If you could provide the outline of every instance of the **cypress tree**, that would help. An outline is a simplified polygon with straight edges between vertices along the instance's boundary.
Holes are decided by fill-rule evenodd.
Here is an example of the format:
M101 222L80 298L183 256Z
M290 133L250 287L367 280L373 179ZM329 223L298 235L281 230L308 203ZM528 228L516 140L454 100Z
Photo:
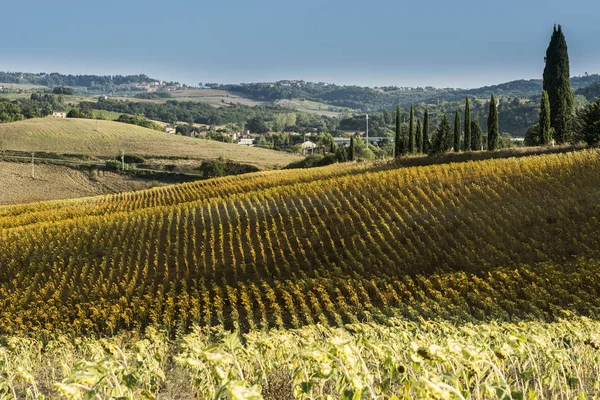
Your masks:
M478 118L474 119L476 120L471 121L471 136L472 134L471 148L472 150L477 151L482 150L483 142L483 134Z
M420 119L417 119L416 132L416 143L417 153L423 153L423 132L421 123Z
M497 107L496 100L493 93L492 93L490 101L489 111L487 124L488 130L488 150L493 151L497 149L498 145L499 134L498 117L498 112Z
M553 33L548 47L546 53L545 62L545 66L543 74L543 90L547 92L549 100L551 121L551 125L554 129L555 137L557 143L566 143L571 139L568 127L568 123L573 111L574 96L570 84L570 71L567 44L560 25L555 25Z
M396 124L395 145L395 156L396 158L401 156L402 154L402 148L401 119L401 114L399 105L397 105L396 110Z
M422 149L423 153L428 154L430 151L429 129L429 123L428 110L427 107L424 114L423 131L423 144Z
M452 143L451 138L451 131L450 124L445 113L441 121L438 125L436 129L435 134L431 146L431 152L434 153L444 152L448 151Z
M355 159L355 149L354 136L351 136L350 145L348 151L348 161L354 161Z
M408 144L408 152L413 155L416 151L415 133L414 118L414 109L413 105L410 106L409 123Z
M455 153L460 151L461 135L461 126L459 110L457 109L456 108L455 116L455 120L453 137L454 141L453 145Z
M542 93L539 120L539 143L542 145L549 145L552 138L551 125L551 118L549 98L548 93L544 90Z
M471 150L471 132L470 109L470 103L468 97L466 97L465 105L464 126L464 150L467 151Z

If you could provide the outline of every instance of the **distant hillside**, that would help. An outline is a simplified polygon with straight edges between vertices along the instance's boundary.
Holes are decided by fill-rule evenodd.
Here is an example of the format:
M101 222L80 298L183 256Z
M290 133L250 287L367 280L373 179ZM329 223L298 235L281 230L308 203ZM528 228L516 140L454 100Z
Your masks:
M374 88L355 86L343 86L332 84L317 84L301 81L285 81L270 83L257 83L233 85L220 85L219 89L241 93L252 99L272 101L301 98L334 106L351 108L366 111L379 111L392 108L397 104L404 108L412 104L425 103L450 102L464 99L465 96L488 98L493 91L498 96L524 98L540 95L542 88L542 79L533 79L531 80L519 80L473 89L435 88L431 87L403 88L394 87ZM596 82L600 82L600 74L589 75L571 78L571 83L574 91Z
M126 153L152 157L186 157L198 159L215 159L221 157L237 162L251 164L263 169L286 165L301 158L299 156L282 152L199 139L169 134L137 126L112 121L73 119L38 118L0 125L0 149L5 150L81 154L110 157L115 156L123 149Z
M577 89L575 92L576 95L582 95L590 102L596 101L600 96L600 82L595 82L591 84L591 85Z
M122 76L123 75L108 75L104 76L94 75L66 75L58 73L34 73L12 72L0 72L0 82L18 84L28 84L52 87L61 86L82 87L100 90L108 90L116 85L149 82L157 82L158 80L143 74Z

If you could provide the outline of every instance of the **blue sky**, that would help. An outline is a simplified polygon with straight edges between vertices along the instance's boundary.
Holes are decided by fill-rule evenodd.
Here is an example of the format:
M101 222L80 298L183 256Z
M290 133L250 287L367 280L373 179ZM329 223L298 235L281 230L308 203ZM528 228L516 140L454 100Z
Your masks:
M105 0L101 1L63 0L46 1L32 0L26 3L13 1L2 6L0 69L12 71L109 74L145 73L151 76L195 85L199 82L246 82L294 79L374 86L387 85L407 86L474 87L517 79L541 78L545 51L554 23L562 24L569 47L572 75L600 72L600 0L507 0L492 2L483 0L369 1L308 0L291 2L284 0L168 0Z

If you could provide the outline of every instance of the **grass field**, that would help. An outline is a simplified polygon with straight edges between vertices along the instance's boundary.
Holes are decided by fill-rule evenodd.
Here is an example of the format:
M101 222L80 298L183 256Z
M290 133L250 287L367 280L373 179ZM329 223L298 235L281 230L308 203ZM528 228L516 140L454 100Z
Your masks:
M31 84L22 84L8 83L4 83L0 82L0 86L6 88L18 90L19 89L23 90L48 89L46 86L35 85Z
M283 99L275 102L276 105L291 108L300 111L333 117L340 117L340 116L348 113L359 112L359 111L344 107L337 107L328 105L324 103L321 103L308 100L292 99Z
M34 119L0 125L0 150L6 150L76 154L95 156L112 157L120 153L121 149L130 154L155 157L187 157L197 159L213 159L221 157L238 162L251 164L263 169L286 165L301 158L292 154L207 140L196 139L169 134L132 125L100 120L64 119L44 118Z

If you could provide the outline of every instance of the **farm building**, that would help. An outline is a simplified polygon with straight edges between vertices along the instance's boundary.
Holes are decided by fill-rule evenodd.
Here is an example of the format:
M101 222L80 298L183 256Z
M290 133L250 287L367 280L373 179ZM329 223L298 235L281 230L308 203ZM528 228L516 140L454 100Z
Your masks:
M315 143L308 140L301 144L302 148L302 153L305 154L309 151L312 153L314 152L314 149L318 147Z
M176 132L176 128L171 126L165 126L164 131L167 133L175 134Z
M65 111L54 111L52 115L55 118L66 118L66 114L67 115Z
M243 145L253 145L255 139L253 138L241 138L240 140L239 138L238 144Z

